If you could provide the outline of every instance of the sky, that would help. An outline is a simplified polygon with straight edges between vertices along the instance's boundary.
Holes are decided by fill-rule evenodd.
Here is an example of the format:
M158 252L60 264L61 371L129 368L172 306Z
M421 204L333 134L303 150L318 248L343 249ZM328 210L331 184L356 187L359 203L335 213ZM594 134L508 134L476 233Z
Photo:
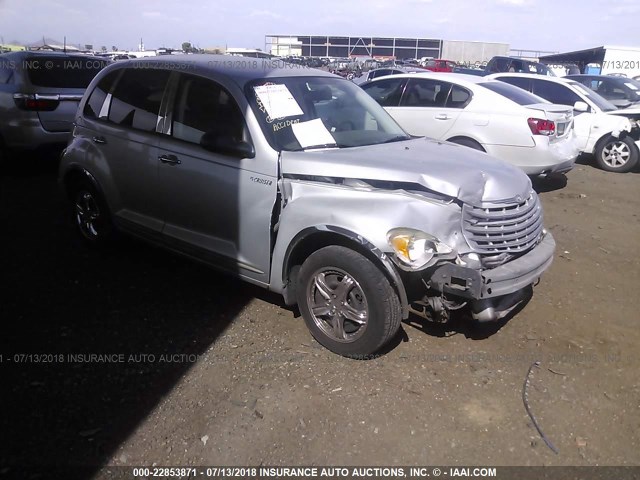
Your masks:
M221 46L265 49L266 34L290 34L412 37L508 43L512 49L565 52L604 45L640 46L640 0L456 0L270 0L235 0L231 1L191 0L87 0L79 1L57 0L0 0L0 42L32 43L44 37L61 40L66 36L68 44L92 44L96 49L115 46L123 50L136 50L142 37L146 49L165 47L179 48L185 40L200 48Z

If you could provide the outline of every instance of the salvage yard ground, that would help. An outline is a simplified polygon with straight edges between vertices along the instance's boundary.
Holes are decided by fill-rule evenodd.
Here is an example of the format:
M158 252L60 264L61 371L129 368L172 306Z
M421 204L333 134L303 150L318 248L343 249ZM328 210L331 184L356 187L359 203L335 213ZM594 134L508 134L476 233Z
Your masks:
M3 332L0 353L3 384L0 400L0 464L15 470L26 463L114 465L499 465L640 465L640 327L640 173L608 174L584 161L566 176L536 183L545 208L545 222L559 245L553 265L537 286L529 305L503 326L478 328L460 322L447 326L425 325L416 317L403 324L401 334L388 352L370 361L353 361L336 356L314 342L298 313L282 306L279 297L130 239L121 239L116 248L102 253L88 250L79 240L65 216L53 169L46 158L30 160L30 167L4 169L1 184ZM539 437L522 406L522 386L529 366L537 359L542 365L532 373L527 399L535 416L560 453L556 456Z

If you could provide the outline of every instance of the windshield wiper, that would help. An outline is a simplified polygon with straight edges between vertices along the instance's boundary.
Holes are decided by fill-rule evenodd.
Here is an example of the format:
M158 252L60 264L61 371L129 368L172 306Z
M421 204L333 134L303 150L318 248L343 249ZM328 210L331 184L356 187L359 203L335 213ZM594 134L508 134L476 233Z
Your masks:
M408 140L412 138L409 136L398 135L398 136L393 137L382 142L380 143L391 143L395 142Z
M341 146L336 143L327 143L323 144L320 144L303 147L302 147L298 149L291 150L294 151L304 151L313 149L330 148L341 148L339 147Z

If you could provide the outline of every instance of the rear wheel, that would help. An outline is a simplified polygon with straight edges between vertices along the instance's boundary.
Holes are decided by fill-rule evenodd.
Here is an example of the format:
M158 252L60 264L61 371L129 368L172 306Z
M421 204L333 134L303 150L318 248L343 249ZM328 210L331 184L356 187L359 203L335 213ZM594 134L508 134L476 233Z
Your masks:
M596 161L599 167L606 171L623 173L632 170L638 162L638 149L633 139L627 136L622 138L617 138L609 134L607 138L599 143L596 149L595 154Z
M101 195L92 183L83 179L74 185L71 198L73 203L73 207L72 212L75 225L85 241L92 246L101 246L107 243L113 237L113 230L108 209L106 203Z
M401 306L397 294L382 271L364 256L350 249L340 246L329 246L315 252L306 259L299 272L296 293L299 308L311 333L318 342L335 353L352 358L365 358L375 353L393 338L400 326L401 318Z

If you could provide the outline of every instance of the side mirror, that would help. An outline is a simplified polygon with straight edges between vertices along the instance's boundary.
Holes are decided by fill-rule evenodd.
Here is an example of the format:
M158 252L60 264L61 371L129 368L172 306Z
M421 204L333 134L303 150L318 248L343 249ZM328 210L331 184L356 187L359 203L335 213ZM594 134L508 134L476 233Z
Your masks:
M587 112L589 111L589 107L587 103L582 101L579 101L575 102L574 107L573 107L575 111L580 113Z
M207 132L202 137L199 144L205 149L213 152L240 158L255 158L255 149L251 143L243 141L237 141L228 135L222 134L220 135L214 132Z

